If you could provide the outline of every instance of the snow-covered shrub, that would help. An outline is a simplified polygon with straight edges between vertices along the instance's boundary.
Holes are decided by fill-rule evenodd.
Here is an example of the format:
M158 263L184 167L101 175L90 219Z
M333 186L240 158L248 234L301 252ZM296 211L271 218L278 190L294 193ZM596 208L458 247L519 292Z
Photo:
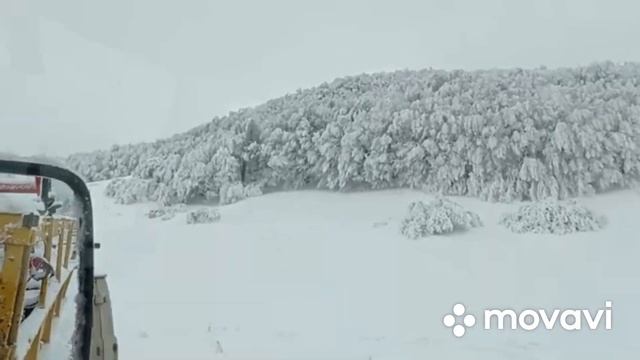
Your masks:
M540 233L563 234L585 231L596 231L604 226L605 220L603 217L598 217L585 207L580 205L575 201L571 200L563 204L555 200L549 199L543 201L527 204L522 206L515 212L505 214L500 218L500 223L516 233Z
M478 215L470 211L465 210L462 206L450 200L443 198L438 198L428 203L421 201L412 202L409 206L409 211L406 217L401 221L401 233L410 238L415 239L431 235L440 234L481 226L482 223Z
M224 205L234 203L239 201L245 198L245 194L243 185L238 182L236 183L228 184L224 184L221 188L219 194L219 200L220 204Z
M159 209L153 209L147 212L147 214L146 214L149 219L153 219L158 218L164 216L167 212L165 208L161 208Z
M188 212L186 219L187 224L196 224L211 223L219 221L221 217L217 209L213 208L208 209L204 208Z
M244 187L244 195L246 198L260 196L263 194L261 185L257 183L253 183Z
M147 216L149 219L160 218L163 220L167 220L171 219L178 213L186 211L186 206L183 204L179 204L170 206L153 209L147 212Z
M109 182L105 188L104 194L108 197L115 197L118 193L119 192L121 187L122 187L122 183L124 183L126 179L124 178L120 178L118 179L114 179Z
M165 206L155 209L151 210L146 214L150 219L155 218L160 218L163 220L168 220L174 217L176 214L186 212L187 208L185 204L177 204L175 205Z
M112 180L105 189L105 195L109 197L113 197L116 203L123 204L129 204L153 200L151 197L157 185L154 181L132 177L128 178L121 178Z
M221 205L231 204L237 202L246 198L258 196L262 195L262 191L259 184L251 184L244 186L239 182L228 184L223 184L220 190L219 195L219 201Z

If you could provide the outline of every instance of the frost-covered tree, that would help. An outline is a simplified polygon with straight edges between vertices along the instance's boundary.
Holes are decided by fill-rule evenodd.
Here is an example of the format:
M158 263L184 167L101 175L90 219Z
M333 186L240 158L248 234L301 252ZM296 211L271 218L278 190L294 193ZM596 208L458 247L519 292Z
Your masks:
M150 143L115 146L110 149L68 156L67 163L91 182L127 176L147 181L150 191L143 186L133 188L150 193L131 196L131 190L119 187L131 199L148 199L169 204L194 201L199 198L220 199L222 189L243 189L249 186L260 189L290 189L316 187L329 189L411 187L449 194L473 196L492 201L562 199L637 185L640 178L640 65L632 63L618 64L607 62L576 68L523 70L451 71L428 70L370 74L342 78L272 100L258 106L233 112L184 133Z
M240 181L240 162L237 158L233 156L231 151L228 147L224 146L216 151L211 160L210 165L213 170L213 181L214 185L217 189L221 189L227 185L236 183Z

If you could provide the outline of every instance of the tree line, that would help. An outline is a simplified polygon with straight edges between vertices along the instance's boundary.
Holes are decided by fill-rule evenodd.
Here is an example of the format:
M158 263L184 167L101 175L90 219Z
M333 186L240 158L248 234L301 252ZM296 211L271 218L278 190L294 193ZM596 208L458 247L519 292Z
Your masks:
M153 142L127 145L69 156L66 163L90 181L128 176L110 189L110 194L123 202L158 201L166 204L189 203L203 198L231 202L256 189L267 191L313 187L338 190L408 187L451 195L466 195L494 201L561 199L636 185L640 177L640 65L633 63L618 64L607 62L584 67L551 69L544 68L473 71L444 71L431 69L370 74L342 78L272 100L259 106L235 111L184 133Z

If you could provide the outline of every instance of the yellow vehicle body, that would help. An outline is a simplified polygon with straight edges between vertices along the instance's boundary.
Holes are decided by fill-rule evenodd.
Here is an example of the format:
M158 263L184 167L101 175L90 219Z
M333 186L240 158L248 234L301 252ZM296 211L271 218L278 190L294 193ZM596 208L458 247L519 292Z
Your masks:
M4 259L0 273L0 360L26 359L31 360L38 360L41 347L49 343L53 329L52 324L54 318L60 316L61 305L76 267L70 267L70 257L75 244L77 221L71 218L41 217L35 222L25 218L26 215L14 213L0 213L0 241L4 249ZM42 279L37 306L27 320L34 326L22 327L23 305L29 269L30 256L37 241L44 244L44 258L52 263L53 251L55 246L55 279Z

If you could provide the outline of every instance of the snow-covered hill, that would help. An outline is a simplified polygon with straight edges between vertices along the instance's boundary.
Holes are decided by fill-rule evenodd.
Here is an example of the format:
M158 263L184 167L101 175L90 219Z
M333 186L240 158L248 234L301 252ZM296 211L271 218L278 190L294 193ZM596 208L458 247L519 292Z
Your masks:
M568 69L524 69L440 72L432 69L361 75L340 79L275 99L254 108L242 109L181 134L149 143L115 146L108 150L69 156L67 163L91 181L132 176L110 190L110 195L122 202L155 201L172 204L197 202L203 199L229 203L244 197L244 191L314 188L339 189L423 188L451 195L463 195L501 201L572 197L631 187L640 182L640 63L615 64L609 62Z
M459 203L479 214L486 226L461 233L410 241L400 235L399 224L409 201L429 197L417 191L402 190L350 193L301 191L270 194L220 208L221 222L203 225L186 225L183 213L170 220L147 219L145 213L152 204L118 205L104 196L105 182L90 184L94 200L96 238L103 246L96 254L97 272L107 272L122 359L498 359L634 359L640 348L635 339L640 318L640 268L637 262L640 252L640 195L633 191L614 192L583 199L582 203L609 219L603 231L560 236L542 235L517 235L498 225L499 214L518 205L494 204L468 198L456 198ZM476 326L458 340L442 323L442 318L456 302L462 302L473 312L488 307L515 308L603 308L605 300L613 301L614 330L568 332L563 330L525 332L521 330L486 331Z

